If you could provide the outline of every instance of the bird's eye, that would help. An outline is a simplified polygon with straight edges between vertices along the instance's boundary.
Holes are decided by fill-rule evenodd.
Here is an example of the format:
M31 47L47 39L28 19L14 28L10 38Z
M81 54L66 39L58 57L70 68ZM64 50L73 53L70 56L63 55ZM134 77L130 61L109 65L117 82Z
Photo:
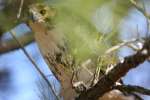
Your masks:
M45 9L41 9L43 10L40 10L40 14L45 15L46 14L46 10Z

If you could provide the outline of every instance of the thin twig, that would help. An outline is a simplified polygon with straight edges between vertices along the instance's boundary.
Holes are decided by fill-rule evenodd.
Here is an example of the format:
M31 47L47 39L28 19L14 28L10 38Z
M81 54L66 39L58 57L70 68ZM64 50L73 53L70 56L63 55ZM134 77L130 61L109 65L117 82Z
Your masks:
M135 100L143 100L143 98L139 96L139 95L135 93L131 93L131 96L132 94L135 98Z
M25 49L22 44L17 38L15 35L15 33L12 29L10 32L11 35L20 47L29 60L34 66L35 68L39 73L48 85L52 91L52 92L56 97L57 100L60 100L60 96L59 98L53 89L52 85L51 84L44 74L40 69L33 59L32 58Z
M119 80L121 81L119 85L115 84L116 85L111 88L113 89L117 89L121 91L125 96L131 95L135 97L136 100L144 100L136 93L132 92L132 93L129 91L125 91L125 89L122 89L118 88L118 86L123 85L125 85L123 81L124 80Z
M149 25L150 27L148 18L146 18L146 25L147 23L146 30L146 37L150 36L149 35Z
M108 49L105 53L106 54L108 54L119 49L124 46L129 46L129 44L134 43L141 40L137 39L131 39L133 40L125 41L123 42ZM131 48L136 49L134 47L130 46Z
M125 91L129 93L133 93L134 92L139 93L145 95L150 95L150 89L147 89L143 87L131 85L119 85L115 86L112 88L117 89L123 91Z
M20 18L23 6L24 0L21 0L20 6L17 14L17 18L19 19Z
M136 1L134 0L130 0L130 2L134 5L137 10L138 10L145 16L146 20L147 29L146 30L146 38L149 34L149 25L150 15L146 13L146 8L144 2L142 3L143 5L143 7L138 6Z
M145 12L144 8L141 7L136 4L138 3L134 0L130 0L130 2L134 5L136 9L140 11L146 18L150 19L150 15L149 15Z
M136 33L136 38L140 38L140 34L138 28L138 23L136 26L136 31L135 35Z
M15 40L11 38L12 39L6 39L8 40L3 39L5 40L1 39L0 42L0 55L6 53L10 51L12 51L16 49L20 48L16 42L17 41L13 41ZM31 33L25 33L27 34L23 34L19 36L18 35L18 40L23 44L21 45L25 45L24 46L34 41L33 34Z
M149 35L149 19L146 17L145 16L146 20L146 35L144 36L148 37ZM144 3L143 2L144 12L146 12L146 8Z

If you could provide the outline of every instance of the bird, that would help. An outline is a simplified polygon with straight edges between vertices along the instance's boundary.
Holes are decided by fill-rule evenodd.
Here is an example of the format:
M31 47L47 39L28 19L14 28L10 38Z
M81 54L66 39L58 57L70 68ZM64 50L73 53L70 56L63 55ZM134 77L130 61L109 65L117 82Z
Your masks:
M52 21L53 18L55 17L56 13L55 9L52 7L47 6L44 4L34 4L29 6L29 15L31 16L29 21L27 23L28 25L34 33L34 36L35 40L40 48L40 50L45 60L49 66L51 70L57 79L61 83L62 87L62 89L60 95L64 97L65 100L71 100L68 98L73 98L69 96L74 96L68 94L73 93L75 94L75 92L72 88L72 86L70 83L71 79L72 78L67 76L72 76L72 71L68 70L67 66L72 66L73 64L69 62L73 62L73 59L69 56L68 55L67 46L65 42L63 34L56 29ZM69 61L68 59L69 57ZM71 65L68 65L69 64ZM67 94L69 95L66 95Z
M58 63L61 63L61 58L63 54L65 51L65 47L63 39L62 34L61 34L56 30L55 29L51 21L47 21L48 19L52 20L52 19L55 15L55 11L51 8L45 5L41 4L34 4L29 6L29 11L32 15L32 20L29 21L28 24L33 32L35 33L34 35L35 39L38 43L39 46L42 47L42 51L41 49L42 54L46 57L49 57L49 63L54 66L55 65Z

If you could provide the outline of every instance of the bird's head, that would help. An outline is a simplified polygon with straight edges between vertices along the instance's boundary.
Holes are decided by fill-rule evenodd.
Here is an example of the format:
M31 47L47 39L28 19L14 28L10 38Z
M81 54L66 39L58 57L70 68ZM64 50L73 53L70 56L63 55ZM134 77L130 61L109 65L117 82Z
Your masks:
M42 22L46 22L44 21L51 20L56 14L56 10L52 7L48 6L44 4L33 4L29 6L29 12L33 21Z

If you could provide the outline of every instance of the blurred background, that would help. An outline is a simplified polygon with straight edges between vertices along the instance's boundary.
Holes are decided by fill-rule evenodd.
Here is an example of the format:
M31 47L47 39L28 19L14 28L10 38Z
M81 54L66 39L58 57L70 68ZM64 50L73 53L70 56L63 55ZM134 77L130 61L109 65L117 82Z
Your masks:
M21 0L0 0L0 100L55 100L54 96L53 96L52 92L46 92L51 91L46 85L44 81L42 80L40 76L31 63L24 54L21 49L18 48L15 42L12 38L9 32L12 28L16 32L16 36L23 42L27 51L32 57L47 77L53 86L54 90L59 94L60 85L53 75L41 56L39 49L37 45L34 41L32 33L30 29L24 22L26 14L26 7L30 4L37 2L46 2L51 3L57 6L57 2L76 1L74 0L34 0L24 0L24 13L22 13L21 18L16 21L16 17ZM86 18L95 26L99 33L108 34L112 32L118 33L113 38L116 36L118 39L118 41L123 40L129 40L137 37L137 32L142 37L146 36L147 27L148 27L147 23L147 19L143 15L143 14L133 7L128 0L98 0L102 2L97 2L93 1L97 9L92 12L92 16L90 18ZM123 78L124 84L129 84L142 86L150 89L150 62L146 61L135 69L130 70L127 75ZM129 55L133 54L134 52L131 48L123 47L118 53L118 57L122 58ZM141 0L138 2L144 2L145 7L147 13L150 13L150 5L149 7L150 1L148 0ZM141 97L145 100L150 100L150 96L143 96ZM90 0L80 0L86 5ZM109 41L116 42L113 39ZM12 46L12 50L9 49L10 46ZM81 12L76 12L80 15ZM28 36L25 39L24 36Z

